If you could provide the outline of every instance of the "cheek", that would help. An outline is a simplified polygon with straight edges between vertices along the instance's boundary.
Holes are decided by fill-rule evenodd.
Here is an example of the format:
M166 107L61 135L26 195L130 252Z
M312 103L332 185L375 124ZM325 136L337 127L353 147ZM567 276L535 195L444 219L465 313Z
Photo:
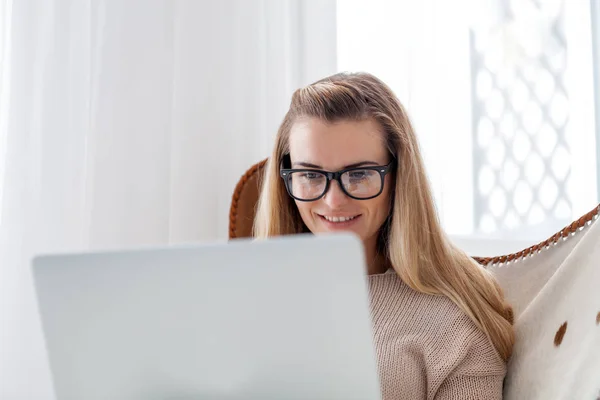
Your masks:
M389 214L389 203L388 199L384 198L378 199L377 201L369 205L369 214L371 215L372 223L378 224L378 225L382 223L386 219Z
M369 213L372 219L371 223L376 224L378 229L389 215L391 211L391 198L390 191L386 189L381 195L376 198L370 201L373 202L368 205Z

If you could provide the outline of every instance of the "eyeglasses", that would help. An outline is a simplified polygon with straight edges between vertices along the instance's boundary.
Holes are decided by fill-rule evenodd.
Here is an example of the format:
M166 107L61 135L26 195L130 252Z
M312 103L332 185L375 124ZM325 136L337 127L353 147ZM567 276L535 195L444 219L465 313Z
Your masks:
M345 194L351 198L359 200L366 200L374 198L380 195L383 191L385 175L391 171L395 160L384 166L369 166L345 169L337 172L332 172L314 169L292 169L280 168L280 175L284 181L289 195L293 198L300 201L315 201L323 197L327 192L330 186L331 180L336 180Z

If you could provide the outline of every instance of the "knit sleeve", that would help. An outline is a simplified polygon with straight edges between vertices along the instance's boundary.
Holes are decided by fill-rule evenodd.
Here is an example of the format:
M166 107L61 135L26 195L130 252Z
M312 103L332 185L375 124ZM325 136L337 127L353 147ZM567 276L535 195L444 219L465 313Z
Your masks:
M433 399L438 400L454 399L469 400L478 400L482 399L491 400L502 400L503 381L504 375L479 376L455 375L445 380Z
M481 399L502 400L503 383L506 372L506 364L500 357L492 343L484 333L473 327L474 331L470 332L469 339L465 344L464 351L459 352L460 356L455 361L454 367L442 381L434 397L435 400L458 399L470 400Z

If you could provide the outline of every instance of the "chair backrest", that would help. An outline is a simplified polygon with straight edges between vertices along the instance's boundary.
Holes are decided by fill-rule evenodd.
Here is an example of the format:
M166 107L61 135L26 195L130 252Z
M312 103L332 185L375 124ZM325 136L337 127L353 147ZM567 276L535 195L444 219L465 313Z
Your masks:
M262 177L267 158L255 164L249 169L245 173L238 182L234 190L230 207L229 222L229 239L249 237L252 237L252 228L257 204L260 192Z

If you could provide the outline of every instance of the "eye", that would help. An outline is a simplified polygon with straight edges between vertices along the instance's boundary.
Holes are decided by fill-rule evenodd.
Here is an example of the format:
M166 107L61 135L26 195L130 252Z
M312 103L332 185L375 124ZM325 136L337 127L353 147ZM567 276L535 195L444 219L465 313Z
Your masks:
M368 176L368 172L370 171L364 170L354 170L356 171L351 171L349 174L351 179L354 180L359 180L366 179Z
M310 172L304 172L299 175L303 178L308 180L312 180L320 178L322 175L318 173Z
M370 183L377 174L377 172L369 169L362 169L358 170L352 170L347 173L347 178L349 183L356 184Z

